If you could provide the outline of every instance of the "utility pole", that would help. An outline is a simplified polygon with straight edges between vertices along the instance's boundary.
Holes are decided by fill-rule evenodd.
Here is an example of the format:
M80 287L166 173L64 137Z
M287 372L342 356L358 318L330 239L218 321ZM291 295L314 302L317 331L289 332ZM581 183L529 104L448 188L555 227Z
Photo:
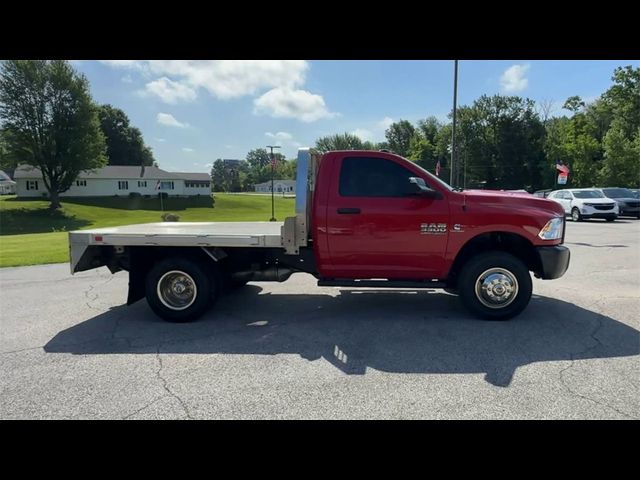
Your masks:
M458 60L454 60L454 85L453 108L453 113L452 136L451 156L450 169L450 185L453 186L454 172L456 156L456 122L457 100L457 90L458 68Z
M274 178L275 160L273 150L275 148L280 148L280 146L268 146L266 147L271 149L270 155L271 161L271 185L272 215L270 221L276 221L275 215L274 212Z

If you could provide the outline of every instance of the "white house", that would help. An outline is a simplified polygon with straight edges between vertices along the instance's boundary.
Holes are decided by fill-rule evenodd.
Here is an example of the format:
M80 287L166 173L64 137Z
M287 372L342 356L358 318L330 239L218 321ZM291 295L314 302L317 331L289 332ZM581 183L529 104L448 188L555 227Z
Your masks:
M0 195L11 194L16 194L16 182L11 180L11 179L4 171L0 170Z
M194 173L168 172L155 167L123 166L107 166L99 169L81 172L68 191L60 194L62 197L127 196L133 192L143 195L156 195L160 192L164 192L171 196L186 196L207 195L211 194L211 179L209 173ZM17 168L14 175L16 183L16 192L18 197L43 197L48 195L39 169L24 165Z
M295 193L295 180L274 180L273 185L275 193ZM256 192L270 193L272 183L270 181L254 185Z

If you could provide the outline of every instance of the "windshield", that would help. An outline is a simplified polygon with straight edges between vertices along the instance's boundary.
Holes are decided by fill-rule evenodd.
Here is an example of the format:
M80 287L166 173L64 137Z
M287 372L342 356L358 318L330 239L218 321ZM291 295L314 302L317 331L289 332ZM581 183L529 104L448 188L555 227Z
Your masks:
M629 189L623 188L608 188L603 190L605 195L610 198L632 198L634 197L633 193Z
M416 163L411 161L412 160L406 160L409 162L413 163L415 167L416 167L428 175L429 180L432 180L445 188L450 191L454 190L451 186L442 180L437 176L433 175L433 174L426 170Z
M603 194L595 190L588 190L578 191L572 190L574 191L570 191L573 193L574 197L583 199L594 198L605 198Z

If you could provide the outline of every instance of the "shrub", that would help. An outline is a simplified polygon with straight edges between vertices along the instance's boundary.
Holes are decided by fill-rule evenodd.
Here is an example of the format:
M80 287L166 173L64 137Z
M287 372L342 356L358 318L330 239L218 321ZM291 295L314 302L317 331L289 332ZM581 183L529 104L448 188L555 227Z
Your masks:
M179 215L172 213L166 213L161 216L161 217L164 222L178 222L180 219Z
M158 198L162 198L165 199L169 197L168 193L164 192L159 192L158 194Z
M129 195L130 198L139 198L143 196L139 193L137 192L130 192Z

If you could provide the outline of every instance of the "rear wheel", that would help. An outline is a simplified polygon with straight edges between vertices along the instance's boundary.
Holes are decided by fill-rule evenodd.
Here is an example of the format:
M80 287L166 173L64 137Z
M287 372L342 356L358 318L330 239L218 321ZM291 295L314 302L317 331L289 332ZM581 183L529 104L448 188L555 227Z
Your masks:
M192 260L184 258L175 257L160 261L148 272L146 279L146 296L148 304L155 313L166 321L175 322L186 322L194 320L203 315L216 298L218 289L217 276L210 274Z
M615 217L607 217L606 220L608 222L612 222L617 218Z
M532 281L527 267L522 261L510 254L503 252L488 252L477 256L470 259L460 272L458 287L460 297L466 308L478 317L489 320L507 320L521 313L528 304L532 293Z
M582 221L583 219L581 214L580 213L578 208L574 207L571 212L571 215L572 221L577 222Z

